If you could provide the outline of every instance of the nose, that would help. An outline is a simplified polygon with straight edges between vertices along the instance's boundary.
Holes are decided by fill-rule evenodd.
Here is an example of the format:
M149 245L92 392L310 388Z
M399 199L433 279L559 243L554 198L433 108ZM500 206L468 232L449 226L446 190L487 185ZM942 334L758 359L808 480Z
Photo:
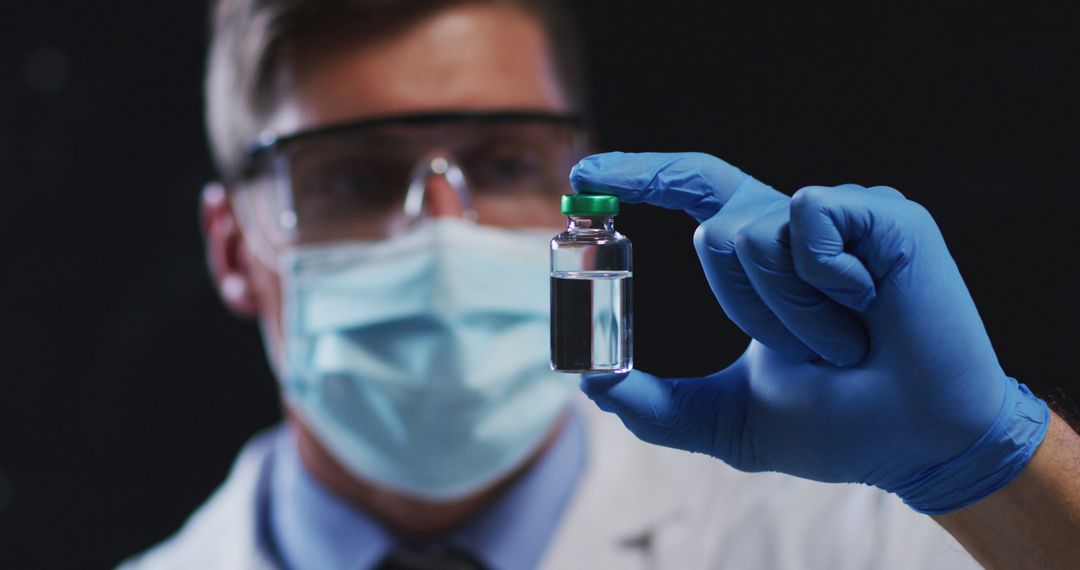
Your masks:
M424 215L434 218L456 218L475 219L475 214L462 171L458 166L441 156L435 156L422 162L416 168L406 199L406 213L414 219Z
M444 174L431 174L425 181L425 209L431 218L461 218L465 216L466 210L457 192Z

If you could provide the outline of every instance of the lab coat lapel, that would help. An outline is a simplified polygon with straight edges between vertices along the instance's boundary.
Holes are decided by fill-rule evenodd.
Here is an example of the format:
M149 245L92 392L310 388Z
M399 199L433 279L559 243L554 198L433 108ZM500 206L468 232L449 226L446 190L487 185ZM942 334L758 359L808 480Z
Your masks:
M541 566L546 569L589 568L653 569L685 566L687 556L695 555L677 547L683 534L684 521L692 520L694 498L703 496L711 469L695 467L700 462L704 468L714 459L646 444L633 436L616 417L598 410L595 405L582 397L577 403L585 420L588 448L586 470Z

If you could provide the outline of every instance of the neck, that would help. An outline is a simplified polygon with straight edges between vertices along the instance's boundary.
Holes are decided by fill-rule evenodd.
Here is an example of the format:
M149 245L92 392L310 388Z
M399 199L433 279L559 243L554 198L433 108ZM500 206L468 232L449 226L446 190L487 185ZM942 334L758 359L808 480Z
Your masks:
M554 425L543 442L523 464L507 475L476 493L459 499L445 502L436 502L395 491L363 479L347 471L325 448L297 415L288 412L288 422L296 429L299 452L304 466L317 480L331 491L372 516L395 533L409 540L423 540L444 534L460 525L467 519L504 492L536 463L551 446L561 432L569 415L565 413Z

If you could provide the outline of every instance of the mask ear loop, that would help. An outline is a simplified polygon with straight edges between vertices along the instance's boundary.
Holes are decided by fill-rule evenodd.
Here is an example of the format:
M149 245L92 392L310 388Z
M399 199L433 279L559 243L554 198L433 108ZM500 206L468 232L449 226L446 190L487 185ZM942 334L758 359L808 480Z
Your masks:
M428 178L432 176L443 176L454 192L464 212L464 218L475 223L478 217L462 169L452 161L439 154L432 154L419 161L410 174L410 180L403 205L406 223L411 225L419 222L424 214L423 204L426 191Z

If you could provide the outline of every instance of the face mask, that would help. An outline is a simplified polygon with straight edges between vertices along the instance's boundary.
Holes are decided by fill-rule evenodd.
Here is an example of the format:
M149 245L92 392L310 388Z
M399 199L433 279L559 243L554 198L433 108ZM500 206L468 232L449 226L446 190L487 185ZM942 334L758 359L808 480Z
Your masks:
M541 443L566 405L577 383L549 370L548 232L499 230L457 220L428 221L408 233L376 244L354 243L298 248L283 259L285 373L282 377L285 397L334 456L353 473L382 485L428 499L445 500L463 497L493 482L522 463Z

